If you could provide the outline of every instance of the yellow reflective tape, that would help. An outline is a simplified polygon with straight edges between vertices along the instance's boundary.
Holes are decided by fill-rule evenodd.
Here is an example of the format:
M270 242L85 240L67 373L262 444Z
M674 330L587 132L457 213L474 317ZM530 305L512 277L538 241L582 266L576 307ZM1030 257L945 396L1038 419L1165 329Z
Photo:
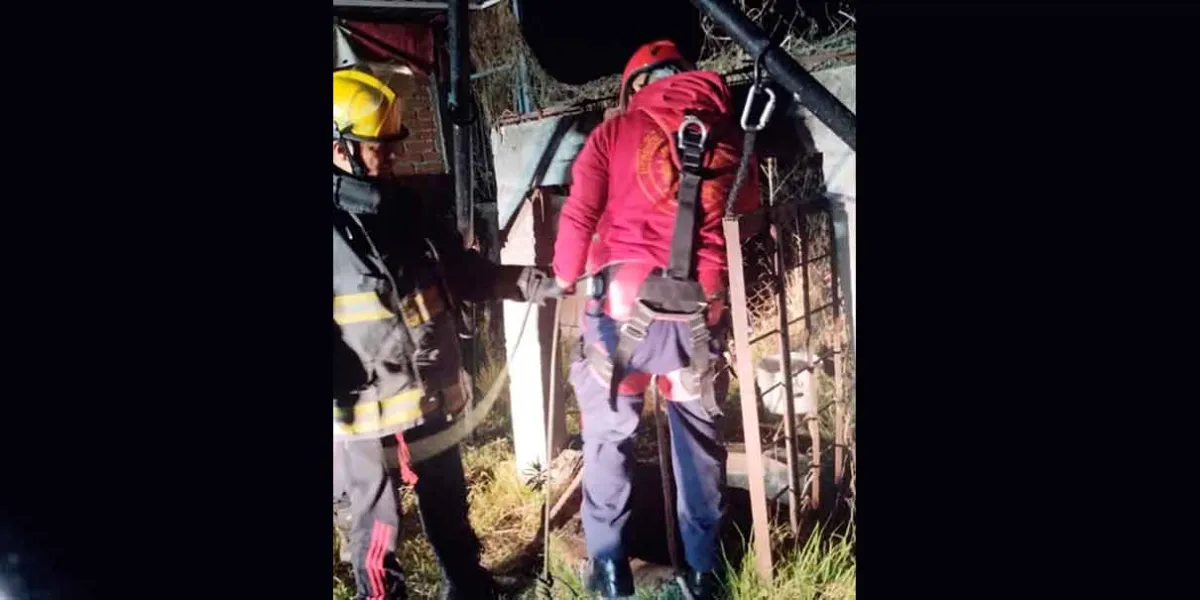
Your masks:
M419 292L416 296L416 303L421 316L425 321L429 321L443 312L444 308L438 288L430 288Z
M378 303L378 298L375 292L363 292L359 293L346 294L335 296L333 300L334 306L336 308L351 304L355 304L368 301Z
M341 418L347 410L334 406L335 430L348 434L364 433L416 420L425 414L420 402L424 395L422 389L414 388L376 402L371 402L354 405L354 423L344 423ZM384 415L380 418L381 411Z
M373 292L362 292L335 296L333 304L335 322L340 325L345 325L387 319L396 316L383 305L377 295Z
M382 320L394 317L395 315L384 307L380 306L370 309L342 314L335 313L334 320L338 325L345 325L373 321Z
M397 316L383 304L375 292L362 292L334 296L334 320L340 325L344 325L392 318ZM432 320L445 311L445 307L439 291L436 287L431 287L413 293L401 299L401 314L409 327L417 327Z
M408 403L414 403L419 404L424 395L423 390L419 388L412 388L392 396L379 401L358 403L353 408L356 417L369 412L376 412L376 406L385 412ZM345 408L334 406L335 415L341 412L346 412Z

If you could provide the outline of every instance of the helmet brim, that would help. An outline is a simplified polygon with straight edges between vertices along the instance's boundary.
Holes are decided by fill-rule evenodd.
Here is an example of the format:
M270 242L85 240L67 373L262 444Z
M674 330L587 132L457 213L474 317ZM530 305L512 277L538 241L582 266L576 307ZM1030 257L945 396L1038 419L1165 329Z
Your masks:
M401 124L400 129L397 133L385 136L364 136L358 135L348 132L339 132L335 125L333 139L343 139L348 141L352 141L370 143L390 143L402 141L409 137L410 131L406 125Z

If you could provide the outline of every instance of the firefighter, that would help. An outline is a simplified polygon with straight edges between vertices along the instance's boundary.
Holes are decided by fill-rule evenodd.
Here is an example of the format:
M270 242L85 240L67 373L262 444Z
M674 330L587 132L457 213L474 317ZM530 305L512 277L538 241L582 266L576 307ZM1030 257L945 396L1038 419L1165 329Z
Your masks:
M582 519L590 561L589 588L610 599L634 594L631 571L622 538L630 513L632 440L652 376L666 399L677 498L677 514L690 590L696 598L712 598L718 588L718 535L723 515L725 450L718 435L717 421L727 382L718 380L728 322L725 299L727 268L721 221L741 156L742 133L734 121L730 91L718 73L694 70L671 41L658 41L639 47L622 72L619 112L592 131L572 167L573 181L560 218L553 263L556 287L568 292L585 272L591 273L579 357L573 361L570 378L581 408L584 466ZM732 205L736 212L752 211L761 204L752 156L750 175Z
M392 180L392 163L405 130L401 122L402 107L395 90L378 75L384 71L364 66L334 71L333 213L334 499L348 498L350 517L347 543L359 598L388 600L407 597L395 552L400 538L400 484L414 487L420 520L442 571L441 598L475 599L495 597L493 579L479 564L480 544L468 521L467 490L458 446L414 465L408 459L408 445L447 427L463 411L470 389L461 368L458 302L502 298L529 301L555 286L535 268L497 266L474 251L464 249L456 231L430 214L413 194Z

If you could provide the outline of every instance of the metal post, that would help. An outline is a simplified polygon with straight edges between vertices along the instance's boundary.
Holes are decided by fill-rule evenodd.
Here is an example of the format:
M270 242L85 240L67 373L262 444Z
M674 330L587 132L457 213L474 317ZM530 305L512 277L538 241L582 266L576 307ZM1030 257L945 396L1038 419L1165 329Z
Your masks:
M786 230L778 224L779 219L775 216L770 224L770 232L775 241L776 300L779 323L781 362L784 377L783 386L785 405L785 412L783 416L788 483L788 512L790 531L794 536L799 534L799 506L800 494L799 483L800 479L797 472L799 461L796 448L795 409L792 366L786 293L786 263L784 254L785 234ZM769 177L768 182L769 188L768 197L774 199L774 177ZM770 168L768 175L773 174L774 158L769 158Z
M777 82L791 93L821 121L853 150L856 149L855 127L856 119L854 113L825 88L782 49L772 44L767 34L728 0L690 0L702 13L707 15L752 57L757 57L765 51L764 66Z
M740 222L737 216L728 216L723 219L723 225L729 269L729 287L742 416L753 527L753 542L756 570L763 581L771 581L772 564L765 484L765 473L760 433L757 394L755 390L754 375L749 338L749 319L743 268L744 262L741 241Z
M529 72L528 61L524 51L520 51L517 58L514 73L515 83L513 92L514 96L514 101L518 114L524 114L536 110L535 103L532 96ZM512 0L512 9L515 18L519 24L521 19L518 0Z
M448 18L448 34L450 45L450 90L447 103L453 126L453 165L455 181L455 199L458 228L466 247L474 246L474 211L472 193L471 144L471 129L468 124L472 121L469 76L470 67L467 57L469 42L468 0L452 0L449 5Z
M804 230L800 237L802 310L804 314L805 332L805 345L806 353L809 358L808 367L810 375L808 391L812 396L811 402L812 410L806 417L812 450L812 460L810 464L811 485L810 506L815 510L820 506L820 475L821 465L819 415L820 404L817 392L816 367L819 361L814 360L815 355L812 340L812 314L809 290L809 269L808 232Z
M844 385L844 368L843 364L845 348L844 335L839 331L837 338L839 342L837 352L833 355L835 374L835 435L834 458L835 463L834 472L836 487L841 488L844 467L844 460L846 444L846 430L848 426Z
M837 331L835 337L837 341L835 352L833 356L835 376L835 425L834 470L835 487L841 490L844 467L844 460L846 444L846 413L844 385L844 364L846 347L845 338L845 324L840 320L841 312L839 293L839 271L838 248L834 214L832 210L828 213L829 219L829 258L831 278L831 301L833 309L833 321Z

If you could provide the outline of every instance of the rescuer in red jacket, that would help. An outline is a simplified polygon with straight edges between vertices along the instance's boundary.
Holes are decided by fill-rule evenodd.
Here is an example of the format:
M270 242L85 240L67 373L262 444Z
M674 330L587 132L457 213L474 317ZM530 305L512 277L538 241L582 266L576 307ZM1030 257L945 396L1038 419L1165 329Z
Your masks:
M679 524L693 595L708 599L715 593L718 533L723 515L724 449L715 425L726 384L715 381L724 348L727 268L722 223L741 153L742 133L735 120L730 91L718 73L694 70L671 41L657 41L641 47L626 65L621 84L621 112L599 125L590 135L573 165L570 193L560 217L553 263L557 286L568 291L586 272L590 274L580 356L572 365L571 378L580 406L584 444L583 523L591 566L588 587L609 599L633 595L633 581L622 540L630 509L632 443L646 391L654 375L667 401ZM761 205L752 156L748 178L731 207L734 212L747 212Z

